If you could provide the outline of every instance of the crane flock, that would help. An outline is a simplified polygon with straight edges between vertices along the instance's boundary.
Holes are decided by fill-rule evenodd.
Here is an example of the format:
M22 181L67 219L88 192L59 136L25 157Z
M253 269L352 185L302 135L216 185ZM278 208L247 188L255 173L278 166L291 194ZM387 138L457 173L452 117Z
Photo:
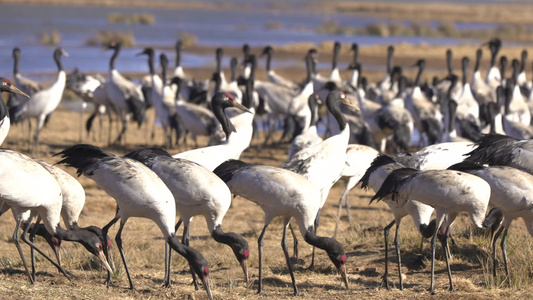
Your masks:
M450 264L452 259L448 243L452 235L450 228L460 213L467 212L476 227L497 229L491 241L493 276L496 280L496 242L500 236L507 282L512 287L505 240L512 220L521 217L533 237L530 194L533 190L532 141L533 90L524 70L528 52L523 51L519 60L500 56L500 67L496 64L502 41L496 38L484 44L490 48L491 64L484 79L480 72L482 48L477 49L472 77L468 77L469 57L461 58L462 77L453 73L451 48L445 54L447 73L429 83L422 80L427 61L421 57L413 67L419 68L415 78L406 77L400 65L393 65L394 45L387 47L385 78L372 84L363 76L358 44L352 43L353 59L349 66L353 76L348 80L341 79L338 60L342 45L336 41L333 48L330 75L324 77L316 71L317 49L309 49L303 56L306 68L302 84L286 78L274 70L275 47L266 45L259 55L266 56L266 81L256 79L257 58L246 43L243 47L243 75L237 76L238 58L231 58L232 80L227 81L221 65L224 52L220 47L215 52L216 68L208 79L191 78L183 68L182 41L176 43L175 68L167 79L168 58L162 52L160 56L161 78L155 71L156 48L146 47L138 55L147 55L149 72L139 83L123 75L115 67L122 45L114 41L104 48L112 51L108 77L85 74L77 70L67 74L60 61L66 50L58 48L52 53L58 69L57 80L48 88L21 75L21 48L13 48L14 70L13 81L0 77L0 92L10 93L8 105L0 101L0 144L9 136L10 124L26 119L37 118L31 157L10 149L0 149L0 216L11 208L16 224L13 239L30 282L36 283L33 250L37 251L72 281L73 275L63 267L59 248L62 240L77 242L98 258L107 271L106 285L111 286L116 269L110 252L112 243L108 235L111 226L120 220L115 240L131 289L135 287L127 262L122 232L129 218L145 218L155 222L165 240L165 269L163 286L171 287L171 248L187 260L197 290L199 277L209 299L213 299L210 272L213 268L204 254L190 246L190 229L193 216L204 215L210 235L216 242L229 246L243 271L246 286L250 286L250 249L245 232L224 232L226 214L237 196L257 204L264 213L264 226L258 237L258 293L263 294L263 247L266 230L276 216L282 216L283 231L281 244L295 296L301 293L296 284L296 273L288 252L286 235L293 219L305 241L313 246L312 267L315 261L314 247L324 250L335 267L346 290L350 288L350 266L355 258L337 238L342 207L345 202L350 227L358 223L351 214L348 194L356 186L374 191L370 201L384 201L395 218L385 228L385 270L381 284L390 289L388 259L388 232L396 224L394 243L398 259L399 289L404 290L399 232L401 219L410 214L422 239L431 238L431 278L429 293L435 294L436 239L441 241L451 291L455 290ZM66 88L96 107L86 126L89 131L95 116L102 113L118 116L122 123L118 136L112 142L109 133L108 146L120 145L128 150L127 129L131 118L143 127L149 109L154 108L155 118L164 130L163 149L158 144L135 149L124 155L85 142L64 147L52 157L39 157L39 132L59 103ZM65 166L93 181L116 202L115 216L102 228L92 225L81 227L77 224L86 199L84 187L60 166ZM290 145L287 158L276 165L252 164L243 160L243 154L258 137L258 123L268 131L261 146ZM344 182L344 192L338 203L338 211L333 239L317 232L321 210L330 196L330 189L340 180ZM35 235L44 237L55 253L57 262L46 255L33 241ZM170 154L183 137L191 133L195 148ZM22 239L32 250L32 270L28 267L18 238L22 228ZM282 139L268 144L277 123L283 124ZM205 136L210 142L204 148L198 145L196 136ZM511 60L512 75L506 79L507 60ZM14 190L24 184L33 184L36 188ZM183 222L184 227L180 242L176 232ZM297 255L297 238L292 230ZM67 229L60 226L61 217Z

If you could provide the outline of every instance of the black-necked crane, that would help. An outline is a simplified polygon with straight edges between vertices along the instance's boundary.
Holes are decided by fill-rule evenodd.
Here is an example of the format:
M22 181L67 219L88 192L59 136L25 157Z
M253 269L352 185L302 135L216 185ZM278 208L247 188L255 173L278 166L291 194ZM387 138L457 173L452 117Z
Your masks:
M185 73L181 64L181 54L183 47L183 42L180 40L178 40L175 45L175 66L174 70L173 75L181 78L184 80L188 79L188 77Z
M340 74L338 66L338 59L341 47L341 46L340 42L336 41L334 44L333 54L332 61L332 65L329 77L329 81L333 81L334 82L340 86L342 83L342 79L340 76Z
M215 88L211 91L211 97L213 97L218 90L223 91L227 90L229 85L229 84L222 69L222 60L224 52L222 48L217 48L215 52L216 64L216 70L211 80L216 82Z
M493 166L485 167L476 163L468 162L464 162L450 166L449 169L463 171L478 176L488 182L491 188L490 206L500 209L503 214L503 221L502 226L495 235L492 241L493 269L493 276L495 281L497 264L496 251L496 242L503 231L501 246L506 274L509 285L511 288L511 279L509 271L506 248L506 239L508 231L513 220L522 217L529 233L533 237L533 222L530 209L533 204L532 193L533 195L533 175L513 167L503 166ZM484 221L484 227L491 227L493 224Z
M405 202L409 199L415 199L420 202L433 207L436 212L436 226L432 241L431 282L430 293L434 295L434 269L436 241L438 231L445 220L446 232L441 239L447 266L451 292L455 290L453 283L448 256L447 244L448 232L455 219L460 212L467 212L476 226L482 228L491 193L490 185L484 180L474 175L464 172L448 170L418 170L410 168L400 168L391 172L371 200L379 200L385 197L391 196L393 200L400 204Z
M519 140L515 138L499 134L485 134L476 143L477 147L465 154L465 160L472 161L481 164L487 164L491 166L509 166L517 168L527 172L533 175L533 140Z
M109 77L106 83L106 90L107 96L111 103L115 111L122 121L122 129L115 142L121 142L123 137L127 130L129 120L133 114L133 119L137 122L139 126L144 122L146 114L146 110L144 97L139 86L122 75L115 67L115 61L119 54L121 49L121 43L111 42L106 49L111 49L114 51L110 59L109 68Z
M180 97L189 101L196 103L203 103L207 102L207 92L209 83L209 79L203 80L197 80L193 79L184 71L181 63L182 57L183 44L182 40L178 40L175 45L175 65L173 73L173 77L178 77L182 80L181 93ZM176 91L177 87L171 85L172 89Z
M488 85L494 90L499 86L504 78L500 72L496 63L496 59L499 52L501 48L502 44L501 40L498 38L494 38L484 44L488 46L490 50L491 54L490 64L485 80Z
M358 85L360 75L361 77L360 71L361 70L356 67L361 65L358 61L359 53L359 47L357 43L352 43L351 48L352 52L353 50L353 55L352 62L349 64L348 69L352 70L352 73L348 82L348 83L354 90Z
M424 137L426 137L429 144L435 144L440 140L442 130L441 126L442 118L440 111L432 101L431 101L423 94L419 85L421 76L426 64L424 58L417 61L416 65L419 69L411 93L405 97L405 107L410 111L413 118L415 126L419 133L420 137L419 144L422 142Z
M488 85L482 77L480 71L480 64L482 56L482 49L477 49L474 69L472 77L471 84L468 84L467 78L466 80L468 87L467 89L465 85L465 77L468 78L467 72L469 60L465 55L462 62L463 66L463 91L460 97L454 99L459 103L458 111L464 110L475 117L483 125L488 124L489 120L488 116L487 107L488 103L496 102L495 89Z
M346 161L346 151L350 136L350 129L343 114L341 112L339 106L342 104L356 109L360 109L350 102L346 97L344 93L339 90L334 90L328 94L325 102L328 110L338 123L339 132L331 136L320 143L303 149L294 155L292 159L285 164L285 168L294 172L302 175L316 185L320 189L321 198L318 211L315 222L315 231L317 230L320 214L320 210L325 203L331 188L340 178ZM311 268L314 263L314 255L311 264Z
M303 87L298 94L291 99L287 112L287 118L292 118L296 121L298 128L302 131L306 130L309 126L311 118L311 113L308 107L308 102L309 96L317 91L314 86L316 85L312 70L313 70L313 62L316 58L316 52L312 49L308 51L308 52L305 58L306 64L307 76L304 83ZM291 138L291 140L301 132L296 131ZM324 82L318 85L323 86Z
M401 221L405 216L410 215L419 233L425 238L431 237L435 229L435 222L429 222L433 211L432 207L415 200L410 200L400 203L394 201L389 197L382 199L388 206L393 214L394 218L384 229L385 253L385 270L383 278L382 285L385 284L386 288L390 289L388 277L389 276L388 265L388 238L390 229L396 223L395 238L394 243L398 260L398 266L400 289L403 290L403 282L401 261L399 231ZM381 155L374 158L367 170L360 178L361 188L366 188L371 187L375 192L379 190L388 175L394 170L405 167L387 155Z
M449 91L448 95L451 100L455 101L457 105L455 115L457 135L473 141L478 139L481 131L480 116L480 110L484 114L483 118L484 122L488 122L489 120L487 112L487 107L488 103L494 102L494 99L485 97L482 101L483 97L475 98L473 93L474 85L481 86L485 84L481 79L479 73L479 66L480 54L476 60L475 76L472 80L472 88L469 83L468 78L468 72L469 58L465 56L462 60L462 92L457 98L453 99L450 97L453 97L452 90ZM478 49L478 53L482 53L480 49ZM453 82L454 78L449 79Z
M398 81L398 86L396 95L390 99L374 112L373 116L366 117L367 122L371 127L376 140L380 146L380 150L383 154L387 149L388 140L392 140L394 147L390 148L399 151L407 151L410 145L412 136L414 129L414 120L409 110L405 108L404 98L404 94L406 83L406 78L402 76L401 67L393 67L393 81Z
M151 99L156 111L156 115L163 129L165 145L167 149L171 147L172 143L172 131L176 130L176 141L178 141L183 133L180 122L179 116L176 112L175 97L175 93L167 83L166 79L167 79L166 75L168 64L168 59L164 53L160 55L160 62L162 75L161 79L155 72L154 61L155 54L153 48L147 47L143 51L137 55L147 55L151 81Z
M248 275L247 260L249 256L249 249L247 241L235 232L224 233L222 229L222 221L231 204L232 196L230 191L226 184L211 171L196 163L185 159L174 158L161 148L147 148L133 151L124 156L140 161L154 171L163 181L173 194L176 205L176 209L180 217L176 230L183 221L184 227L182 244L189 246L189 236L190 224L194 216L201 215L205 217L208 229L211 235L217 242L228 245L232 250L243 269L246 283L248 284ZM170 273L166 273L166 283L170 286ZM167 265L170 260L168 255Z
M224 110L229 107L235 107L253 116L253 113L247 108L236 101L231 94L220 92L214 95L211 101L211 105L213 112L219 121L226 135L226 140L223 144L204 147L183 152L173 155L174 158L179 158L191 160L203 166L212 171L219 165L226 160L231 158L236 159L240 158L241 153L248 147L251 139L251 121L249 126L250 132L246 136L238 134L233 124L225 114Z
M382 91L387 91L391 89L392 83L392 72L393 66L394 46L390 44L387 48L386 70L385 77L380 83L379 81L378 88L379 94L382 94Z
M505 87L507 78L506 77L506 73L508 64L508 60L506 56L502 55L500 58L499 63L499 68L501 76L501 86Z
M250 66L246 63L248 60L251 54L251 50L249 45L246 43L242 45L243 59L243 63L242 61L243 69L243 75L241 76L239 76L241 81L243 80L247 80L250 76L251 71Z
M35 132L33 136L33 144L32 151L34 154L38 153L39 134L45 122L46 117L56 109L62 98L66 83L66 75L61 62L61 56L68 56L67 52L61 48L56 48L53 53L53 57L57 67L57 79L47 88L43 89L32 95L29 100L21 103L17 106L10 109L11 118L16 122L22 120L36 118L36 125Z
M177 85L175 99L176 111L181 121L187 132L191 134L195 144L195 148L198 148L197 136L211 136L216 128L217 126L217 121L212 111L204 106L186 101L181 95L181 91L183 80L179 77L173 77L171 81L171 85Z
M259 205L265 214L264 227L258 239L259 261L259 279L258 294L263 291L262 276L263 240L267 227L275 216L283 216L283 224L282 247L293 285L294 295L298 294L295 278L287 249L286 234L290 219L294 218L306 242L326 251L330 259L338 270L348 290L348 283L346 272L346 255L342 244L331 238L317 236L313 227L315 218L320 208L320 191L315 185L303 176L285 169L269 166L253 165L237 160L229 160L217 167L214 172L227 184L232 193L247 199Z
M15 47L12 52L12 56L14 61L13 70L13 79L16 86L22 91L30 96L44 88L40 83L23 76L19 71L20 55L21 51L19 47Z
M85 124L85 128L89 136L95 116L100 116L100 139L102 139L102 115L107 114L109 118L109 129L111 129L111 111L112 109L111 104L107 96L105 84L105 79L99 74L91 75L80 72L77 68L68 74L66 81L66 89L72 91L82 99L82 105L80 111L80 141L83 141L83 119L84 111L88 103L92 103L94 107L93 113L90 115ZM108 143L110 143L110 136L108 136Z
M102 252L95 251L94 244L90 242L94 239L90 236L90 232L94 234L104 243L109 247L111 246L111 241L108 236L103 237L101 228L95 226L79 227L78 220L85 203L85 191L82 185L72 176L58 167L41 160L34 160L45 168L56 180L60 186L62 197L61 215L67 230L71 230L72 234L81 234L85 239L80 238L77 242L82 244L88 251L99 257L102 262L106 259ZM36 234L44 238L54 251L59 265L62 266L61 261L60 248L62 240L53 236L48 232L43 224L36 224L34 229L30 230L30 238L33 243L33 234ZM114 264L111 256L107 256L107 260L112 271L114 270ZM33 255L32 251L32 271L33 277L35 273Z
M329 80L329 76L327 77L323 76L317 71L317 67L319 54L316 48L313 48L309 49L306 55L306 68L307 66L307 56L311 56L311 65L310 63L312 74L313 90L316 91L321 91L324 86ZM307 83L307 79L303 84L303 88L304 90ZM326 98L324 96L319 94L322 98Z
M2 98L0 100L0 144L1 146L8 134L10 127L10 118L8 109ZM0 98L2 93L3 92L7 92L11 94L16 94L28 98L30 96L23 92L14 85L6 78L0 77Z
M512 121L519 122L529 126L531 123L531 113L528 104L526 103L526 99L521 92L518 84L517 83L517 78L520 66L518 60L514 59L512 62L513 73L512 74L512 78L507 80L506 87L509 91L506 95L505 109L505 113L504 117Z
M448 99L448 121L443 138L442 137L441 142L458 142L462 141L467 142L472 142L473 140L465 136L480 136L481 134L479 126L475 126L475 122L470 122L474 120L464 119L458 119L457 116L458 105L456 101L452 99ZM461 136L457 132L456 120L460 123L459 127L461 132Z
M452 78L457 78L457 76L453 71L453 54L452 49L447 49L445 53L446 59L446 66L448 74L434 86L437 90L437 97L440 102L442 107L446 107L446 100L451 97L447 97L452 82ZM455 85L452 91L451 98L456 99L459 97L462 91L462 85Z
M333 237L335 240L337 232L343 203L345 203L349 225L351 226L352 224L349 199L349 191L353 189L359 182L372 162L379 154L377 150L369 146L358 144L348 144L346 151L346 161L340 179L344 184L345 188L343 193L339 201L337 216L337 221Z
M449 85L447 94L445 97L447 103L448 109L446 112L446 118L447 122L445 123L444 134L441 143L446 142L472 141L464 137L458 135L456 126L457 116L456 118L458 105L452 96L453 92L454 86L457 86L457 76L452 74L448 76ZM473 127L466 126L462 126L462 124L469 125L476 124L469 122L463 122L459 119L460 123L459 127L462 133L466 129L470 129ZM478 136L481 134L477 132ZM468 121L468 117L467 119L464 121Z
M525 68L527 59L528 53L526 49L523 49L521 53L520 67L517 75L516 82L525 98L526 97L528 97L530 93L531 87L531 82L527 80Z
M84 144L78 144L65 149L57 154L62 158L56 164L64 164L77 170L78 176L83 175L91 179L110 196L116 200L118 208L114 218L102 229L103 236L107 236L107 232L111 226L120 220L120 226L115 238L129 281L130 289L134 289L134 285L130 275L123 249L121 234L125 224L130 217L137 217L148 218L155 222L163 234L166 244L187 259L191 268L201 279L207 292L208 298L212 299L211 291L209 285L209 270L206 260L199 252L192 248L181 244L175 234L174 226L175 222L176 207L173 195L162 180L157 174L140 162L132 159L118 156L104 151L96 146ZM110 273L108 273L108 285L110 281ZM107 251L106 244L103 248Z
M518 91L518 96L515 94L517 89L515 84L511 83L515 80L509 79L506 88L498 87L496 91L498 99L498 103L497 107L501 107L501 102L505 100L504 109L505 114L503 117L501 114L502 109L496 109L494 116L495 120L494 125L496 128L496 133L503 133L497 130L501 128L506 135L512 137L519 139L528 139L533 138L533 128L530 124L526 124L527 118L529 111L528 104L521 101L522 96ZM514 105L515 113L511 113L511 105ZM518 101L510 102L513 98ZM504 92L506 96L503 96Z
M274 50L271 46L266 46L263 50L262 55L266 55L266 71L269 81L274 84L296 91L301 89L299 84L295 82L283 77L273 70L271 63Z
M98 257L111 273L111 269L104 255L102 242L97 235L87 230L73 229L63 229L60 225L60 216L62 208L62 193L61 188L55 177L40 164L32 158L18 152L6 149L0 149L0 164L7 172L2 172L0 183L0 198L3 202L3 213L6 205L12 210L16 223L13 239L22 260L25 269L31 283L35 282L34 276L30 273L19 242L19 229L25 227L22 236L22 240L48 260L69 279L72 275L51 259L26 237L31 223L37 215L43 221L45 229L53 238L68 241L74 241L82 244L90 252ZM21 185L33 187L31 188L13 188Z
M248 110L243 112L242 108L233 107L229 107L224 110L225 115L227 116L230 123L232 123L235 128L231 141L234 149L239 149L235 153L244 151L250 144L256 129L255 126L254 119L256 115L256 108L259 109L259 97L254 89L256 67L257 63L255 55L249 54L247 63L245 64L250 66L250 72L247 79L241 79L242 83L239 87L245 86L242 95L241 104ZM222 126L219 121L219 123L215 131L211 136L209 141L209 145L216 145L224 143L228 137ZM235 97L235 102L240 102L236 99ZM235 154L235 157L240 156L240 155Z
M310 126L292 140L288 153L288 161L290 161L295 154L299 151L308 147L319 143L323 141L322 137L318 135L317 128L317 123L320 116L318 112L319 108L322 103L317 94L313 94L309 96L308 104L311 114Z
M223 92L228 93L233 95L237 102L242 103L243 92L239 86L238 80L246 80L241 77L238 79L236 75L237 72L238 62L236 58L230 59L230 63L231 77L229 82L224 83L220 74L223 74L222 71L217 73L213 74L215 76L211 79L215 82L215 86L212 92L213 95L219 92Z

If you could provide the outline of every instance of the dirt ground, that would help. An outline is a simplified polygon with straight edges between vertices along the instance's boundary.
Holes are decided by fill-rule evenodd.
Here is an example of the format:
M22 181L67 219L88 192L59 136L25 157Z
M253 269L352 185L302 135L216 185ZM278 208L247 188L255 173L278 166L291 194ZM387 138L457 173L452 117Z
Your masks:
M154 299L167 298L190 299L206 299L205 290L194 291L185 260L177 255L173 255L172 274L173 285L170 289L161 286L164 275L164 244L161 233L152 221L133 218L128 221L123 232L124 248L130 269L137 291L128 290L128 282L117 249L111 250L118 270L114 276L115 285L107 289L103 283L106 274L95 259L80 246L65 241L62 245L62 260L65 267L78 277L69 282L51 264L40 257L37 262L37 284L29 284L12 238L15 225L10 213L0 216L0 298L21 299L93 299L103 297L109 299ZM393 290L379 289L384 269L384 254L383 229L393 218L387 206L380 202L368 205L372 192L355 187L350 193L352 225L348 224L346 210L342 211L337 239L345 246L350 289L346 290L332 263L323 251L318 250L316 270L308 271L312 248L299 236L300 260L294 260L296 281L303 299L358 299L362 298L385 299L430 299L428 291L430 282L430 249L427 241L420 247L421 240L409 218L404 219L400 232L405 290L398 290L398 276L392 229L390 240L390 279L393 284ZM200 251L209 262L211 285L215 299L284 299L293 298L290 278L280 245L282 228L280 219L275 219L265 236L264 257L264 290L262 295L256 295L258 274L257 239L263 226L263 213L259 207L247 200L237 197L224 220L223 231L239 233L249 242L251 253L249 261L251 285L246 286L239 266L229 248L216 243L209 235L203 217L195 218L191 230L191 246ZM448 279L445 262L438 246L436 266L436 290L438 299L530 298L533 291L531 266L532 242L521 221L515 223L511 229L508 244L512 281L512 289L505 284L494 286L491 279L488 235L472 229L470 220L462 215L454 225L454 235L457 245L452 251L452 272L456 293L448 293ZM80 141L80 114L60 107L53 115L49 123L41 132L38 158L54 163L58 160L52 155ZM153 110L147 114L152 118L140 128L131 122L124 145L107 146L107 119L103 120L102 137L97 137L100 130L97 121L91 137L83 136L83 142L97 145L112 153L123 154L138 148L163 144L161 127L153 127ZM94 182L82 176L78 178L86 190L86 204L79 221L81 226L104 226L114 217L115 201L96 186ZM243 161L265 165L282 166L287 157L288 144L263 144L264 132L259 132L242 156ZM340 181L332 189L322 212L318 234L322 236L332 236L335 229L338 200L345 189ZM29 131L26 123L13 126L3 147L30 154ZM54 255L44 240L38 238L37 245L47 253ZM183 150L184 146L167 150L173 154ZM113 238L119 226L113 226L109 235ZM206 139L199 139L199 145L205 145ZM116 137L117 131L114 125L112 133ZM70 174L75 175L73 169L66 169ZM504 273L500 266L499 275Z

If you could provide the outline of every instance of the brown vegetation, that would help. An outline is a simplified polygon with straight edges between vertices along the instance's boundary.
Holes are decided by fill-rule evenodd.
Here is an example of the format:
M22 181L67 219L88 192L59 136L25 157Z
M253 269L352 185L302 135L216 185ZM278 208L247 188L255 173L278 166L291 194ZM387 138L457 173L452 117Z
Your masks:
M161 287L163 276L163 241L159 230L151 220L134 218L129 220L123 232L125 252L137 291L133 292L126 289L128 283L116 248L111 251L119 271L114 275L115 285L107 289L103 283L105 273L96 260L80 246L67 242L63 242L63 262L66 268L78 277L70 282L45 260L37 259L37 284L29 285L18 254L11 238L14 228L13 219L9 213L0 217L0 291L3 297L41 299L118 298L141 299L151 298L206 299L205 292L194 290L185 260L174 254L172 273L173 286L169 289ZM310 261L311 249L300 236L300 261L295 262L296 278L302 296L308 299L357 299L362 298L385 299L419 299L428 297L430 256L429 245L426 241L420 253L420 237L408 217L402 224L401 236L405 285L405 291L378 289L384 268L383 228L393 217L384 203L368 204L372 193L356 188L350 193L354 223L349 227L344 210L337 239L346 247L350 290L345 290L335 269L323 251L319 251L316 271L305 270ZM257 296L257 239L263 225L263 213L259 207L237 196L223 223L225 231L239 232L248 240L251 250L250 267L252 286L245 287L240 267L235 263L233 253L210 238L202 216L194 219L191 231L191 245L200 251L208 260L215 299L261 299L265 297L292 299L289 276L280 247L282 225L279 218L272 223L265 237L264 259L264 296ZM439 299L476 299L494 297L526 298L531 292L531 261L533 241L521 222L516 222L509 234L508 248L513 285L512 289L494 287L490 279L491 264L488 260L489 251L487 234L473 229L470 220L462 215L453 226L458 248L452 248L452 270L457 292L452 294L447 293L448 281L440 248L437 250L436 287ZM57 161L52 155L68 146L79 142L77 113L61 109L54 113L50 122L41 135L42 146L38 157L50 162ZM79 178L86 191L86 205L79 222L83 226L92 225L103 226L114 216L115 202L88 179L83 176ZM138 129L132 126L125 145L106 147L105 143L91 137L83 140L103 147L112 153L121 154L142 147L162 144L162 130L157 127L155 139L150 138L152 127L149 123ZM241 158L246 162L281 166L286 158L287 145L260 146L264 135L260 134ZM342 185L336 183L324 208L318 233L330 237L336 222L337 201L342 193ZM4 146L26 152L28 145L28 130L21 125L14 126ZM390 252L391 282L398 283L394 251ZM49 247L42 239L37 238L37 245L51 255ZM113 238L119 226L114 226L109 233ZM180 149L174 148L169 152L177 153ZM28 256L27 246L22 246ZM104 140L107 129L103 128ZM76 173L71 169L66 169L72 174Z
M507 24L533 24L533 21L530 16L533 12L533 6L526 4L501 4L483 3L471 4L455 2L447 3L443 1L438 3L430 2L425 3L421 2L412 3L401 1L396 2L374 1L365 2L347 1L326 1L322 2L315 2L307 7L308 10L319 11L323 13L345 13L359 15L363 15L367 17L377 17L389 19L399 19L403 20L407 19L419 21L488 22Z

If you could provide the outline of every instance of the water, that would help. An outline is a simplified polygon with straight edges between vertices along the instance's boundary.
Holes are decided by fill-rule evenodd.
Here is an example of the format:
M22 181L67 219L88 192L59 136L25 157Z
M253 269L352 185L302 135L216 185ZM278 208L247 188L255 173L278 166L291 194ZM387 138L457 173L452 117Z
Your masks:
M44 73L54 74L55 70L52 54L54 47L40 45L39 36L43 31L49 33L55 30L61 34L61 44L71 55L62 61L66 70L77 68L85 72L95 72L106 73L111 52L104 53L97 47L86 46L87 40L101 31L133 32L138 48L123 49L116 65L121 72L147 72L146 59L134 56L145 46L172 46L183 31L196 36L198 44L210 46L238 47L246 42L252 46L277 45L298 42L309 42L316 43L335 40L344 43L356 42L361 45L402 43L424 43L455 46L466 41L449 38L407 37L347 36L331 34L318 34L313 30L327 20L338 22L340 26L361 27L369 24L384 21L376 18L353 17L349 15L335 14L325 15L299 11L295 9L290 12L273 12L265 10L178 10L154 8L120 7L70 7L66 6L2 4L2 17L0 23L2 34L0 41L0 74L12 74L11 50L17 45L22 50L20 71L27 76L39 80L46 79L48 75L38 75ZM108 24L107 15L119 12L127 15L143 13L155 16L155 23L151 25ZM188 68L213 65L215 55L201 55L185 52L181 63ZM281 65L295 65L297 61L274 61L274 67ZM280 29L268 29L268 24L280 24ZM489 24L465 24L457 26L493 26ZM233 0L233 3L241 3L250 7L247 1ZM268 5L260 2L253 2L255 6ZM296 7L299 2L293 0L290 4ZM175 53L170 52L166 55L172 59ZM224 65L229 65L229 58L225 58Z

